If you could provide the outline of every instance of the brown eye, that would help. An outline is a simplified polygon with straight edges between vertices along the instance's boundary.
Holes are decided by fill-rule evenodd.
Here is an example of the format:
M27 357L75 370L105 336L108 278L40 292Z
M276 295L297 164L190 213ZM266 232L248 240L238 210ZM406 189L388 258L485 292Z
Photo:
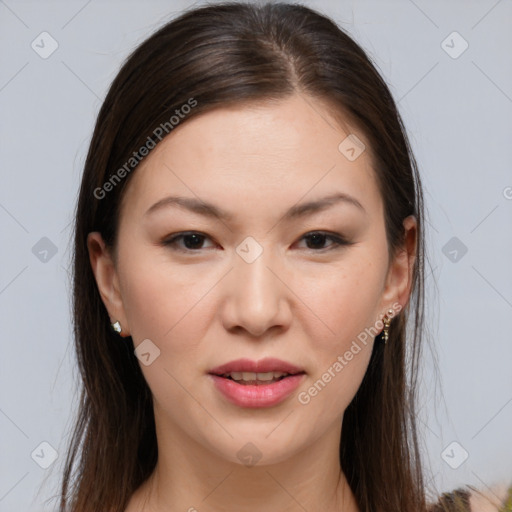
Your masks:
M207 235L197 232L182 232L174 235L170 238L164 241L163 245L170 247L174 250L187 253L200 252L201 249L209 248L202 246L206 240L211 240ZM303 236L301 240L306 240L307 249L316 252L324 252L336 249L345 246L352 244L340 235L323 232L312 232ZM324 246L327 241L331 242L328 246Z
M187 233L182 233L175 235L169 239L162 243L166 246L171 246L171 248L184 252L197 252L197 250L201 249L204 242L208 237L203 234L195 232L191 232ZM180 240L183 241L184 248L179 246L178 243Z
M301 238L308 241L307 248L316 251L314 252L319 252L323 250L330 250L338 248L341 246L350 245L350 243L341 236L336 234L331 234L323 232L315 232L305 235ZM331 240L332 244L328 247L324 247L324 245L327 240Z

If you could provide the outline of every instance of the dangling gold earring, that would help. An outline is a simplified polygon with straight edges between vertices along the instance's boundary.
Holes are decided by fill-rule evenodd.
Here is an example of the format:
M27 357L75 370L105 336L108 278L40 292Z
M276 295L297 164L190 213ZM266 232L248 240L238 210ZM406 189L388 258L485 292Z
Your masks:
M384 327L382 332L383 336L382 338L385 344L388 341L389 337L389 328L392 316L393 316L393 310L389 309L383 319Z
M120 322L118 321L114 322L116 323L111 323L111 327L113 331L119 334L122 332L122 328Z

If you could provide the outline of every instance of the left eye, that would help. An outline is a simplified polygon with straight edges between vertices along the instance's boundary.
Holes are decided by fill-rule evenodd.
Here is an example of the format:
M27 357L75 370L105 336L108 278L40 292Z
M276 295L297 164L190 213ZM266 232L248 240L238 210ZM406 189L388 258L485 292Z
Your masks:
M303 239L306 239L312 242L313 245L319 244L322 245L327 240L331 240L333 243L325 249L330 250L335 249L341 246L349 245L349 242L339 235L325 233L323 232L314 232L303 236Z
M163 242L164 245L182 252L198 252L198 250L203 248L202 244L205 239L209 239L209 237L203 234L196 232L192 232L190 233L182 233L175 235ZM313 247L307 247L315 252L319 252L322 250L331 250L343 246L350 245L350 243L341 236L339 235L320 232L311 232L300 238L309 241L309 245L313 245ZM332 244L326 248L317 246L323 246L326 240L331 240ZM185 249L177 246L179 240L184 241Z

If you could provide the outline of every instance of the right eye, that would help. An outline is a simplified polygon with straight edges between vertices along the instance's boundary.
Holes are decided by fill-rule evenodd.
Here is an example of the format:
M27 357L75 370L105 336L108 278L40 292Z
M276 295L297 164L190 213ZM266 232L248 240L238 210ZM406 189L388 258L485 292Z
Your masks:
M193 252L198 252L202 245L205 239L210 238L205 235L201 233L197 232L184 232L182 233L175 234L163 242L163 245L171 247L172 250L176 250L182 252L188 253ZM178 244L179 241L183 241L186 248L179 247Z

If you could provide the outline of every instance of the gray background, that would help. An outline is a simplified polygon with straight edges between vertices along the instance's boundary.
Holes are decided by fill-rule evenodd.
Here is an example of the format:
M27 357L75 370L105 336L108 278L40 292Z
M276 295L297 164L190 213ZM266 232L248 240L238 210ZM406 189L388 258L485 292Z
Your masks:
M453 1L402 0L392 1L312 1L302 2L331 16L367 50L389 84L408 129L425 187L429 220L427 238L432 269L427 269L428 304L427 323L438 354L441 387L436 386L433 355L426 350L420 417L428 481L441 492L466 483L481 487L512 480L512 335L512 229L512 4L511 0ZM84 159L97 111L121 62L149 33L193 3L179 0L139 2L91 1L33 2L0 0L0 153L1 157L0 224L3 244L0 272L1 353L0 420L0 512L54 510L58 479L76 401L76 374L71 339L69 270L71 221ZM39 52L49 51L53 42L41 33L46 30L58 44L58 49L45 59L31 47L33 40ZM52 449L42 442L50 443L59 456L52 464Z

